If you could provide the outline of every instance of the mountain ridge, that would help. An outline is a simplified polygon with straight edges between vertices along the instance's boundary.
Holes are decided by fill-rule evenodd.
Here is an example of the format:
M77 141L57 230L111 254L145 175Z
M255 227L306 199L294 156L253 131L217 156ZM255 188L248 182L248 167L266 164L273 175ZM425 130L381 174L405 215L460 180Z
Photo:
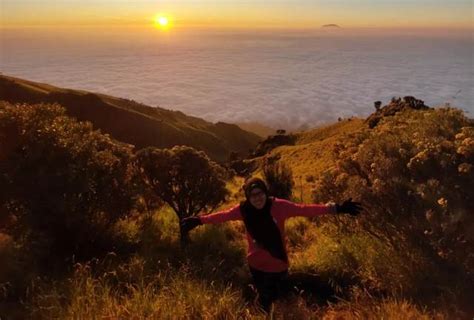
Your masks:
M213 159L220 162L226 161L231 153L235 153L245 156L262 138L256 134L244 130L237 125L220 122L214 124L198 117L189 116L179 111L174 111L158 107L152 107L135 101L87 91L62 88L51 85L4 75L0 75L0 99L13 103L57 103L65 107L68 115L73 117L80 121L89 121L98 129L118 140L135 145L138 148L153 146L161 148L168 148L178 144L187 145L206 152Z

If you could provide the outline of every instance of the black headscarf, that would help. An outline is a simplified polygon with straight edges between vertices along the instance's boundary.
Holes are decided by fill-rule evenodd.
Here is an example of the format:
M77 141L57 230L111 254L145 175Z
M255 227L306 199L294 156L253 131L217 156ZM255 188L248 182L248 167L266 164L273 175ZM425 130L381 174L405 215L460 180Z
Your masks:
M240 207L246 229L257 244L266 250L274 257L287 262L288 260L287 256L279 229L271 214L272 198L268 196L267 188L263 180L256 178L252 178L245 183L244 188L246 199L245 201L241 202ZM257 209L250 203L249 198L250 192L257 187L266 193L266 203L262 209Z

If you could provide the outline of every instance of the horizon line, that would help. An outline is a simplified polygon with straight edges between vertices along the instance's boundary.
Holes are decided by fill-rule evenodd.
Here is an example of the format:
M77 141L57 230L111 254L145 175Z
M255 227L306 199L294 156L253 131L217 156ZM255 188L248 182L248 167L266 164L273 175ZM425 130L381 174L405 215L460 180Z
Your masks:
M474 25L464 26L443 26L439 25L433 26L410 26L406 25L398 26L379 25L353 26L345 26L339 23L328 23L328 24L314 25L302 26L304 25L292 26L285 26L269 24L263 25L233 25L197 24L185 24L175 25L170 29L231 29L254 30L267 29L290 30L377 30L445 30L474 31ZM124 27L139 27L143 28L156 29L151 23L101 23L91 23L85 22L83 23L62 24L58 23L44 23L38 24L28 23L0 24L0 29L27 28L53 28L62 27L60 28L103 27L117 28ZM329 24L333 24L338 27L323 27Z

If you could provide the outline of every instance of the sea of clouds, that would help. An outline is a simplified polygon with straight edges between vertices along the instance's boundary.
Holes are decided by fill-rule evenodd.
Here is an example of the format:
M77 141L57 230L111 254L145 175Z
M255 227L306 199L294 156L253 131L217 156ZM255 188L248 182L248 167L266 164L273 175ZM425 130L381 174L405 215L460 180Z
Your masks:
M380 99L385 105L392 96L413 95L432 107L447 103L466 110L471 118L474 111L474 90L473 43L472 36L442 36L418 34L392 34L336 31L286 32L209 32L179 33L147 32L95 33L91 30L83 30L77 34L46 32L28 30L2 30L0 40L0 71L5 74L68 88L81 89L132 99L149 105L178 110L210 121L241 122L258 122L276 128L297 129L334 121L339 117L366 116L374 110L373 102Z

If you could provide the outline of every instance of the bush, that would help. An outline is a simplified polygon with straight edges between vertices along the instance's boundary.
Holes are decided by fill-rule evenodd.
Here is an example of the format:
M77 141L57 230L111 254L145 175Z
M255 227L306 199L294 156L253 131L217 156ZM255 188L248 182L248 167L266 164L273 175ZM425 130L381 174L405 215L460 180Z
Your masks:
M473 121L465 117L460 110L444 108L435 110L423 111L407 110L382 120L375 129L364 129L340 141L335 148L336 166L323 174L318 180L314 198L316 202L334 199L340 201L350 196L361 202L366 209L356 223L349 219L338 219L339 232L362 230L392 249L402 254L406 265L414 263L425 270L417 286L433 292L435 287L442 284L455 287L455 282L470 286L474 270L473 237L474 219L470 207L473 200L474 178L470 171L474 161L474 136ZM424 282L426 274L430 277L430 281Z
M16 105L0 103L0 164L1 214L9 216L9 220L14 222L7 232L17 240L38 248L37 252L42 252L45 264L50 264L51 256L68 257L75 255L76 259L90 258L96 254L112 249L111 225L132 211L138 188L135 169L132 162L132 146L120 143L93 129L90 123L78 122L65 115L65 109L58 105Z

